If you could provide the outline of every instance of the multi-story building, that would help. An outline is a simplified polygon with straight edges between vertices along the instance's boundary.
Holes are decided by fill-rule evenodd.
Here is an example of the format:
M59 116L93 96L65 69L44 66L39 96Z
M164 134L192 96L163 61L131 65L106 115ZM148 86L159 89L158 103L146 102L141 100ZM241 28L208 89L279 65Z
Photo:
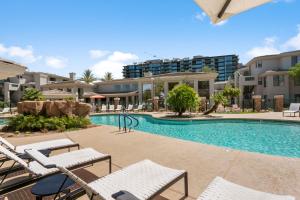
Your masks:
M136 63L129 65L123 67L123 74L124 78L136 78L143 77L150 72L154 75L166 74L170 73L183 72L201 72L204 66L207 66L215 70L218 74L217 81L227 81L229 77L233 78L233 73L237 70L238 66L238 55L225 55L223 56L207 57L199 56L195 56L191 59L189 58L185 58L181 59L175 58L171 60L166 59L164 60L159 59L146 61L142 63Z
M101 101L102 104L112 104L114 98L120 98L121 105L136 104L141 104L153 99L154 97L158 97L163 102L165 101L169 91L174 88L174 86L181 83L185 83L192 87L201 97L206 97L208 100L214 92L214 84L217 74L215 73L193 72L175 72L177 73L172 73L157 75L151 75L143 77L138 78L134 78L120 79L95 83L93 91L104 97ZM95 102L99 104L101 102Z
M288 71L291 67L300 62L300 51L293 51L274 55L268 55L264 56L256 57L249 61L246 65L235 72L235 86L240 88L241 94L239 100L240 104L246 99L251 100L253 95L261 95L265 103L270 105L273 101L275 95L284 95L286 106L290 102L300 102L300 79L291 77L288 75Z
M70 78L65 77L47 73L39 72L30 72L26 71L23 75L19 75L15 77L10 77L5 80L1 80L0 85L0 100L2 100L6 102L17 103L21 98L26 88L35 88L39 90L41 90L42 86L50 83L54 83L66 81L70 80Z

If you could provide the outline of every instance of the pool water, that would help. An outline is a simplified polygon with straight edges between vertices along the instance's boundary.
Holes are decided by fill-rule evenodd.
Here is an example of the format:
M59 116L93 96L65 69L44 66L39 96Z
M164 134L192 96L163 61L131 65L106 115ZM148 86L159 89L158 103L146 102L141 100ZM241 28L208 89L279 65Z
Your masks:
M6 124L6 120L2 119L0 119L0 125L5 125Z
M134 115L139 121L139 126L134 129L154 134L161 135L186 140L241 150L290 157L296 157L300 158L300 123L270 121L252 120L201 120L195 120L181 121L157 119L147 115ZM95 124L109 125L118 126L118 115L102 115L100 116L91 116L91 120Z

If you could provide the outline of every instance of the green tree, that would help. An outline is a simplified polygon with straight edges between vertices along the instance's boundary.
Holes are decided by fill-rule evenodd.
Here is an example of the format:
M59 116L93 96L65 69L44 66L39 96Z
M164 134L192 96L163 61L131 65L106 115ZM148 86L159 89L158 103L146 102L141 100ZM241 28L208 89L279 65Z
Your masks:
M22 97L22 100L27 101L38 101L45 100L45 98L42 93L43 92L41 92L38 90L34 88L29 88L25 89L25 91Z
M208 66L204 66L202 69L202 72L209 73L216 73L216 70L215 69Z
M240 94L240 89L238 88L233 87L230 85L226 85L223 91L223 96L225 96L230 102L231 98L233 98L238 97Z
M194 89L189 86L185 84L181 84L174 87L168 94L167 99L167 103L174 112L178 113L179 116L183 116L181 115L187 110L192 108L196 108L198 104L199 100L199 98L197 94L194 90Z
M204 115L207 115L217 110L217 109L220 104L227 105L228 103L228 101L227 96L226 98L223 94L223 92L219 92L215 94L211 97L214 102L214 104L210 109L205 112L204 111Z
M102 76L104 77L100 79L103 81L106 81L113 80L113 76L111 72L106 72L104 76Z
M0 101L0 108L5 108L5 107L9 105L5 102L3 101Z
M300 63L297 63L297 64L290 68L288 74L293 77L296 78L300 78Z
M86 70L85 70L81 78L81 80L88 84L89 84L96 80L96 78L92 72L92 71L88 69Z

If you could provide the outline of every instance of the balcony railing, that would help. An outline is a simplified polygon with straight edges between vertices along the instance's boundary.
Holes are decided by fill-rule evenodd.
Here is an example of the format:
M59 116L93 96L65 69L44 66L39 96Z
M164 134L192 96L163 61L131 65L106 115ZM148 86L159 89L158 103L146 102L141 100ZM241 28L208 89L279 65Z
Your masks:
M258 83L257 76L241 76L240 79L240 83L243 85L257 85Z
M244 79L246 81L255 81L255 77L253 76L245 76Z

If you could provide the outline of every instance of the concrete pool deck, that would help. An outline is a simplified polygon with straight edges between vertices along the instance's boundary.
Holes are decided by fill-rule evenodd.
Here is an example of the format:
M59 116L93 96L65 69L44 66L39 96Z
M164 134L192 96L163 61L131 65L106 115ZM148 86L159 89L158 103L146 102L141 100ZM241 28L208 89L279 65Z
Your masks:
M143 159L150 159L156 162L169 167L179 169L184 169L188 171L189 179L189 199L196 199L199 195L216 176L220 176L232 182L266 192L292 195L300 200L300 159L292 158L280 157L234 150L182 140L150 134L137 131L121 134L116 127L106 126L101 126L87 129L62 133L55 133L43 135L9 138L7 139L15 144L21 144L58 138L67 137L79 143L83 147L92 147L101 152L112 154L113 170L114 171ZM183 193L183 180L161 195L167 199L179 199ZM108 168L106 163L99 163L87 169L99 176L107 174ZM83 197L80 199L87 199L87 197Z

